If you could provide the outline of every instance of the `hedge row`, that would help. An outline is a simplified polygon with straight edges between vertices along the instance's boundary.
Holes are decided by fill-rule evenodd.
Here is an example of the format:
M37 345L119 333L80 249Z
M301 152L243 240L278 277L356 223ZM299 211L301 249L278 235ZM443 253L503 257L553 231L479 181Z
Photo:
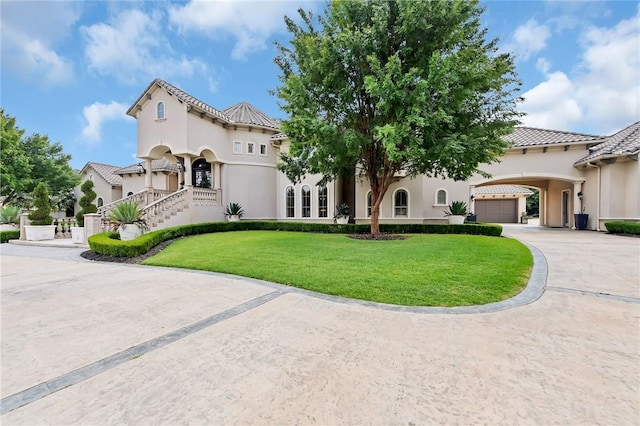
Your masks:
M10 240L19 239L20 235L20 231L18 230L11 230L7 231L0 231L0 243L5 243L9 241Z
M289 231L298 232L335 233L349 234L356 233L368 233L370 229L369 224L350 224L344 225L297 222L278 222L241 221L237 222L215 222L184 225L155 231L144 234L133 241L120 241L118 233L110 232L93 235L88 240L91 250L97 253L117 257L134 257L144 254L157 245L165 241L184 236L221 232L251 230ZM502 226L491 224L440 225L434 224L380 224L380 230L384 233L400 234L404 233L463 234L500 236L502 232Z
M640 222L620 221L613 221L611 222L605 222L605 225L608 232L611 233L629 234L640 235Z

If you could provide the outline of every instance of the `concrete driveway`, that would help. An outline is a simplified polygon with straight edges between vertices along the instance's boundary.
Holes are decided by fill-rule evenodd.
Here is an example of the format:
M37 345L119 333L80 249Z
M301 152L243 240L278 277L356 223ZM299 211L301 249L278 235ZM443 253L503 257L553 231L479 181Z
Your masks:
M495 312L457 315L422 312L403 312L321 299L273 285L200 272L88 262L78 257L79 250L1 245L2 303L2 424L364 424L473 424L639 424L640 416L640 239L598 233L511 226L504 233L539 248L548 262L548 281L543 296L531 304Z

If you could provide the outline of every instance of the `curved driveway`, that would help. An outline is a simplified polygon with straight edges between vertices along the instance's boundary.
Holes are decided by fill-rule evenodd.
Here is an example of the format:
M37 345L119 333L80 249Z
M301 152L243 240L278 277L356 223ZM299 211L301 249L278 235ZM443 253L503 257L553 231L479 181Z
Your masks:
M2 357L1 362L2 424L116 424L236 423L243 424L428 424L436 423L581 424L640 424L640 239L589 232L508 226L504 233L538 248L547 260L548 277L544 294L532 304L494 312L462 315L397 311L350 303L338 303L254 281L192 271L88 262L78 257L79 250L2 245Z

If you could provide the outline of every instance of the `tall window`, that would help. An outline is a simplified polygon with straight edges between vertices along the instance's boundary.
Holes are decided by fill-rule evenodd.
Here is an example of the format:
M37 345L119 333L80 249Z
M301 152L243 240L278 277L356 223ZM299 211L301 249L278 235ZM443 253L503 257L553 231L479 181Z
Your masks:
M302 217L310 217L311 215L311 190L309 186L305 185L302 188Z
M295 194L294 189L292 186L288 186L285 191L286 195L286 217L289 218L293 218L295 215Z
M328 217L328 205L327 188L328 187L324 186L319 188L318 197L318 217L323 218Z
M372 194L370 190L367 194L366 205L367 211L366 215L367 217L371 217L372 203Z
M157 119L164 119L165 117L165 106L163 102L158 102L157 107Z
M407 216L408 198L407 192L404 190L397 190L394 196L394 202L395 216Z
M444 205L444 206L448 205L447 198L447 191L443 189L440 189L436 191L436 200L435 204L438 205Z
M97 200L97 207L102 207L104 204L102 196L101 198L100 196Z

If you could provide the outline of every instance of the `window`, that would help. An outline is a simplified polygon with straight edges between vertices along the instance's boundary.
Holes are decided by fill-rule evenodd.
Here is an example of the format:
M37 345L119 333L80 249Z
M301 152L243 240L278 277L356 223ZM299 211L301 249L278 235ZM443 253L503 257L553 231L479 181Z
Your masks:
M156 119L160 120L165 119L165 107L164 102L158 102L157 106L157 110Z
M286 217L289 218L293 218L295 215L295 194L294 189L292 186L288 186L285 191L286 193Z
M407 216L408 198L408 193L404 190L397 190L394 195L394 208L395 216Z
M302 188L302 217L310 217L311 215L311 190L309 186L305 184Z
M447 206L448 204L448 196L447 191L443 189L436 190L436 194L435 205Z
M255 155L255 143L253 142L247 142L246 149L246 153L249 155Z
M366 205L367 210L366 215L367 217L371 217L372 203L372 194L370 190L367 194Z
M102 207L104 204L102 196L101 198L100 196L97 200L97 207Z
M242 154L242 145L241 141L233 141L233 154Z
M319 188L318 197L318 217L323 218L328 217L328 205L327 188L328 187L324 186Z
M267 150L267 145L265 144L260 144L260 150L259 152L261 156L266 156L268 155Z

